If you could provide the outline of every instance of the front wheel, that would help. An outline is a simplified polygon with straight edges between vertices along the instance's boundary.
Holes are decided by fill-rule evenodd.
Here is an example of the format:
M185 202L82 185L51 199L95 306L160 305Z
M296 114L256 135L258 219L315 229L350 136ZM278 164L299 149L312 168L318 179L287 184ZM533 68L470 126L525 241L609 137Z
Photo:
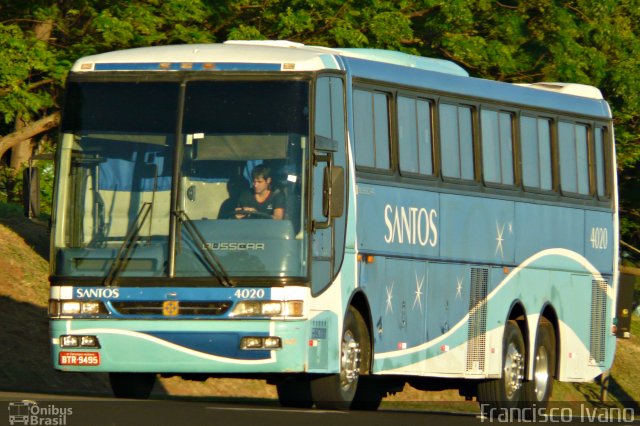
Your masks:
M354 308L350 306L345 317L341 342L340 367L340 373L320 377L311 381L311 394L317 408L340 410L348 409L355 397L359 379L361 373L368 373L371 348L367 326L360 313Z
M152 373L109 373L109 377L112 390L115 397L119 398L142 399L147 399L150 395L156 380L156 375Z
M484 412L486 408L508 409L517 408L522 400L525 363L525 346L521 331L514 320L506 322L503 341L503 364L502 377L498 379L481 382L478 386L478 399Z
M295 408L311 408L313 405L310 386L310 381L306 379L294 377L295 378L288 378L277 383L276 387L279 401L281 406Z

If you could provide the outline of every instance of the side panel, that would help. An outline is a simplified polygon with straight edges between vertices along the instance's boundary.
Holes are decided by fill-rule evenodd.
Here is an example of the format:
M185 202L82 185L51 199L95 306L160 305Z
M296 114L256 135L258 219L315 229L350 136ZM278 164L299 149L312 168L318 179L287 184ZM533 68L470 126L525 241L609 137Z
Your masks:
M454 194L438 193L363 183L358 183L358 249L373 261L359 263L359 282L371 303L374 344L374 371L381 374L415 374L445 377L499 377L501 368L502 330L514 303L522 304L527 316L529 346L533 346L539 316L547 305L558 314L560 343L560 380L590 380L612 364L615 341L609 333L613 296L612 285L612 243L604 238L612 232L613 221L611 213ZM590 242L591 228L598 229L599 239Z

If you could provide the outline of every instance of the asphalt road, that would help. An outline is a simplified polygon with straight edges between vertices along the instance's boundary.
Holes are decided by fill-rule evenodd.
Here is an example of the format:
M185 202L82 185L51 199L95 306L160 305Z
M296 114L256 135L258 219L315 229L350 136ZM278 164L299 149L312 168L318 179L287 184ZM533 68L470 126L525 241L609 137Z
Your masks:
M137 401L100 397L87 397L5 392L0 392L0 424L9 424L12 419L15 424L42 425L89 426L122 426L169 425L173 426L194 425L266 426L271 425L285 426L289 425L314 426L439 425L449 425L456 426L485 423L476 415L422 411L400 410L381 410L373 412L343 411L330 411L313 409L305 410L282 408L272 402L215 402L195 399L159 399L143 401Z
M258 402L232 401L219 402L200 398L182 399L176 398L139 401L101 397L61 396L61 395L0 392L0 408L0 420L0 424L86 426L180 426L184 425L265 426L273 425L282 426L413 426L432 425L461 426L466 425L532 423L526 420L514 422L499 418L491 419L481 417L475 414L421 410L383 409L373 412L351 411L331 411L312 409L307 410L282 408L271 401ZM622 415L620 419L597 417L590 418L575 412L569 413L560 412L556 418L541 418L534 423L591 424L612 424L640 425L640 418L630 420Z

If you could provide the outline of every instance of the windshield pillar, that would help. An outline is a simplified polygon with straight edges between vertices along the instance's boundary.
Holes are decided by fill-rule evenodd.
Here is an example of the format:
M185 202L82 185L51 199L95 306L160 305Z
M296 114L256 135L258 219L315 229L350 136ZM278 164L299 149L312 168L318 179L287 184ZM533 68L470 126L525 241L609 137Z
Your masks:
M172 174L172 182L170 200L169 235L167 265L168 270L167 272L169 277L175 277L176 264L175 266L176 255L177 233L179 232L178 223L178 200L181 189L180 180L183 152L183 136L181 131L184 114L184 102L186 87L186 82L180 83L179 98L179 103L177 117L174 154L174 158Z

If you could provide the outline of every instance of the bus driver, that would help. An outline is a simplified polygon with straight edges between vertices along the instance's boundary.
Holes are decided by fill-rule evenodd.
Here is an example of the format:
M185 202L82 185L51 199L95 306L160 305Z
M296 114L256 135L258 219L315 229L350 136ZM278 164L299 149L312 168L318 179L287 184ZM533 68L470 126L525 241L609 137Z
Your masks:
M277 220L281 220L284 218L285 204L284 196L280 190L271 190L271 182L270 169L263 165L258 165L252 170L253 192L244 192L239 198L235 216L238 219L249 217L262 218L268 217Z

